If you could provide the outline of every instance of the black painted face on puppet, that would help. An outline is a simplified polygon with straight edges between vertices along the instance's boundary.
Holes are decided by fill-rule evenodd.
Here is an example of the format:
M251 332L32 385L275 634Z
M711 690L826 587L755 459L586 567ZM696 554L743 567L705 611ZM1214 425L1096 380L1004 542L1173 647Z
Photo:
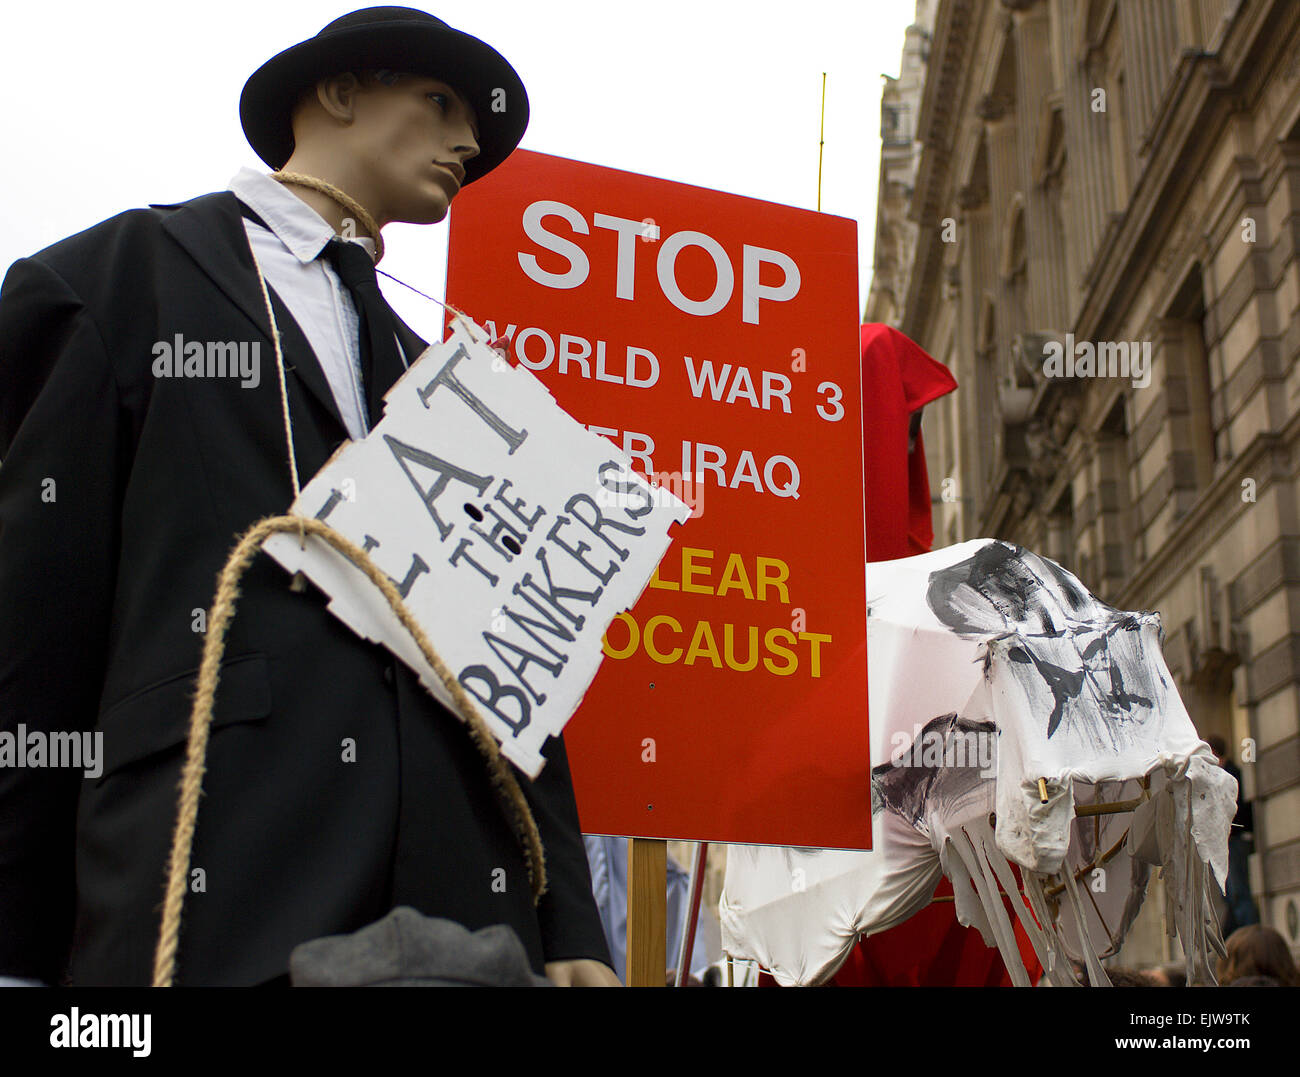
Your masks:
M406 75L369 79L357 99L352 135L353 147L368 168L374 198L386 219L414 223L434 223L443 219L464 178L464 163L478 154L477 119L471 106L448 84L432 77Z
M931 574L926 600L938 619L962 637L987 640L1003 636L1017 637L1006 651L1010 670L1030 699L1040 700L1049 739L1065 724L1072 735L1097 748L1119 749L1162 704L1167 686L1143 653L1142 620L1099 601L1071 574L1053 562L1009 543L993 542L977 551L973 557Z
M1017 546L997 541L981 548L970 559L932 573L926 599L937 618L961 635L979 638L1015 629L1033 635L1054 635L1074 624L1095 622L1120 613L1092 596L1073 576L1055 563Z

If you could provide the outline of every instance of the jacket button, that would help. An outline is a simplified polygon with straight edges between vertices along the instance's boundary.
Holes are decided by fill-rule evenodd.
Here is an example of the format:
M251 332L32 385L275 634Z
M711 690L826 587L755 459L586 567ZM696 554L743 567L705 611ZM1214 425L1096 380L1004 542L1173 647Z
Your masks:
M393 687L395 684L395 676L393 666L389 663L384 669L383 675L385 682L389 687Z

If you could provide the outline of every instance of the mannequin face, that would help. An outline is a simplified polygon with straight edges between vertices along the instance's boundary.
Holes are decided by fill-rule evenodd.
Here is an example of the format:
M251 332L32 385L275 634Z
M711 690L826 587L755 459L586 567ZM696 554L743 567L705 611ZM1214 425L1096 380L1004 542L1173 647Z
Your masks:
M444 219L464 177L464 164L478 154L476 118L471 107L448 83L426 76L397 76L391 85L373 78L361 80L351 73L322 81L295 118L295 152L285 169L305 171L334 182L363 204L373 214L381 227L390 222L431 223Z
M429 224L443 219L464 178L463 165L478 153L475 116L469 104L446 83L436 79L412 76L401 79L393 86L371 81L358 94L350 146L370 171L372 189L385 219Z

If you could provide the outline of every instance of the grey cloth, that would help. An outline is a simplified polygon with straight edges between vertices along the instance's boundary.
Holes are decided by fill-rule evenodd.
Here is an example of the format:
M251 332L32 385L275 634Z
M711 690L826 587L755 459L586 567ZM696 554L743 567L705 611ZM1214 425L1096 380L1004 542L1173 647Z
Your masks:
M502 923L472 932L454 921L425 916L409 906L400 906L380 920L351 934L322 937L296 946L290 954L290 978L294 987L396 986L441 986L508 987L552 986L549 980L532 972L522 943L513 929Z

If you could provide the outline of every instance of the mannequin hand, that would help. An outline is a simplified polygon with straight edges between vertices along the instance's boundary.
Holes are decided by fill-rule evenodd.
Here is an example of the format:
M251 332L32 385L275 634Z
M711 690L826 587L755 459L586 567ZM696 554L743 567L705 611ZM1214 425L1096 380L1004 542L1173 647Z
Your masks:
M611 968L600 962L589 959L574 960L545 963L545 974L557 987L618 987L623 986Z

